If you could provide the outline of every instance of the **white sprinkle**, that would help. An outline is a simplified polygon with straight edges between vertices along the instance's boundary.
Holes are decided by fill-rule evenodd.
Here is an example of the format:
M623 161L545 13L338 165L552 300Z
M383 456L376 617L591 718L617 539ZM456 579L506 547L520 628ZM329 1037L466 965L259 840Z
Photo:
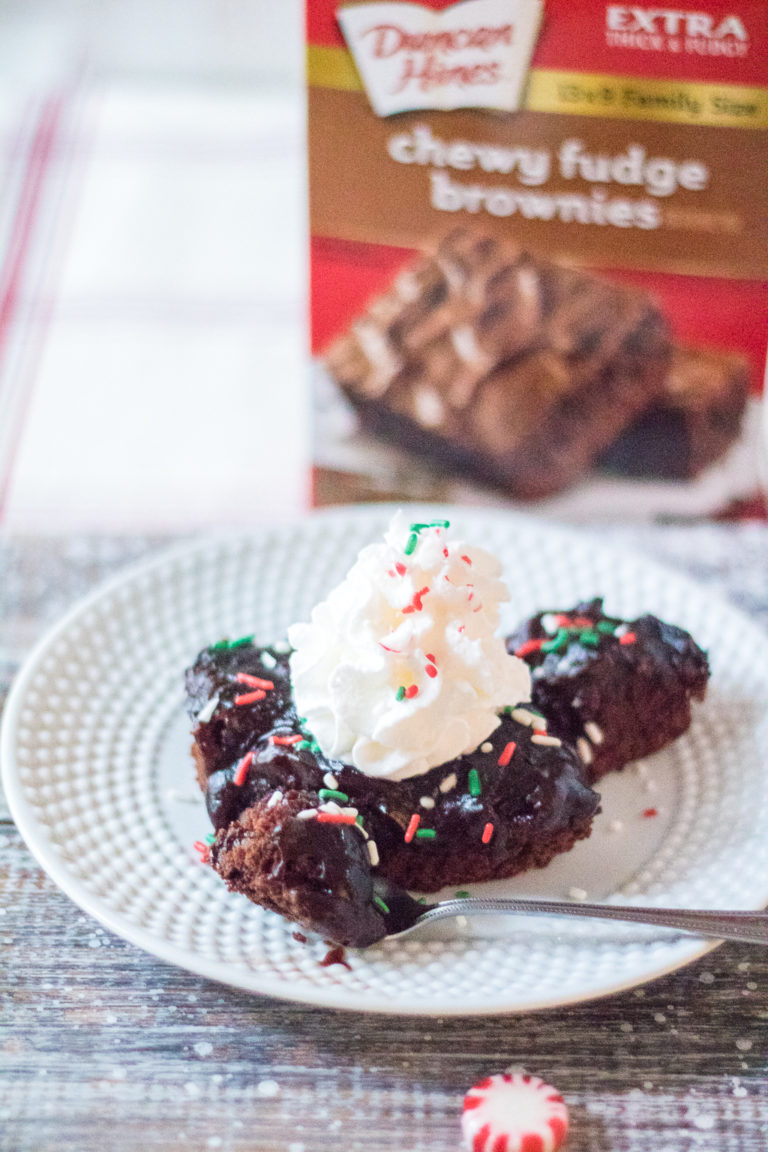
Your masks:
M172 788L166 789L166 796L169 801L191 804L198 804L200 801L200 794L185 793ZM0 910L0 914L4 914L5 910Z
M633 1032L633 1024L628 1021L623 1021L619 1023L619 1030L626 1033L630 1033Z
M259 1097L268 1098L275 1098L281 1091L279 1084L274 1080L266 1079L259 1082L256 1086L256 1093Z
M656 1013L653 1018L656 1023L662 1024L666 1022L667 1018L665 1014L661 1013Z
M323 782L326 788L333 790L338 790L338 779L330 772L326 772L323 777Z
M380 861L379 853L375 841L368 839L367 846L370 862L373 867L377 867Z
M594 745L601 745L604 739L604 735L600 727L593 721L587 721L584 725L584 729L587 736Z
M511 714L512 719L521 724L529 726L534 726L538 727L540 722L541 718L528 710L523 708L514 708Z
M548 634L553 635L558 631L559 627L556 617L551 613L544 613L541 618L541 624L542 626Z
M644 781L644 792L651 794L657 792L657 784L652 778L648 778L648 779Z
M457 926L461 928L466 927L467 923L467 917L458 914L455 918Z
M271 652L264 650L260 656L260 661L263 666L269 670L275 669L277 661Z
M641 761L635 765L637 777L641 780L645 780L648 775L648 769L646 764Z
M748 1039L738 1039L735 1041L735 1045L739 1051L746 1052L752 1049L753 1045L752 1041Z
M291 650L291 646L286 640L282 640L271 645L274 652L280 655L287 655Z
M185 1083L184 1088L187 1094L192 1097L196 1097L200 1095L200 1090L196 1083L190 1081L190 1082Z
M569 898L575 901L586 901L588 894L586 890L582 888L573 886L574 887L569 888L568 893Z
M419 798L421 799L419 801L420 806L426 809L433 809L435 806L435 800L431 797L426 795Z
M272 793L269 799L266 806L268 810L272 808L279 803L279 801L283 798L283 794L281 790L277 789Z
M694 1126L695 1127L700 1130L710 1130L715 1127L715 1118L710 1115L696 1115L691 1118Z
M594 758L592 748L588 740L584 737L579 737L576 742L577 750L581 759L585 765L591 764Z
M562 742L559 738L546 735L533 735L530 742L541 745L556 747L561 746Z
M615 629L613 635L616 637L620 637L624 635L629 631L629 626L625 623L620 623Z
M194 1051L198 1056L203 1057L210 1055L213 1050L213 1046L210 1042L202 1041L194 1044Z
M288 1152L305 1152L305 1144L301 1142L293 1142L288 1145Z
M316 817L318 813L318 809L306 809L297 813L295 818L305 820Z
M197 715L197 723L207 723L212 717L219 702L219 695L217 694L210 698Z
M439 791L442 793L447 793L457 786L457 777L455 773L451 773L442 780L439 786Z
M323 803L318 806L318 810L324 812L337 815L342 814L342 809L339 804L331 800Z
M490 753L493 749L493 743L487 741L480 745L480 751L484 753Z
M623 831L624 823L619 819L612 819L608 825L607 831L611 834L617 834Z
M739 1098L747 1096L747 1089L740 1085L735 1085L732 1091L732 1095Z

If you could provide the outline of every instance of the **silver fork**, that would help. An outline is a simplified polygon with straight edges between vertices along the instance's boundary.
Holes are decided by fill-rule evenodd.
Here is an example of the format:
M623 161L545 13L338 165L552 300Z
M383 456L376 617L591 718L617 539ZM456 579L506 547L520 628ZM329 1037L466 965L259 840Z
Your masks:
M524 914L544 914L596 918L613 921L626 921L667 928L698 936L768 945L768 912L703 910L627 906L580 902L576 903L541 899L465 897L447 900L429 906L413 901L397 901L397 907L392 908L390 939L402 936L417 928L449 917L507 913Z

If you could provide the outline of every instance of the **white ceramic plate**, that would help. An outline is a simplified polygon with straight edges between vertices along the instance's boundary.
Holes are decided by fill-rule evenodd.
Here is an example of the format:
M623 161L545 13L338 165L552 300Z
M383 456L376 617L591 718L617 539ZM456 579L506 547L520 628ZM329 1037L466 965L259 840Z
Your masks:
M244 537L205 538L131 570L82 602L39 644L17 679L7 705L2 735L3 780L17 825L42 866L71 898L115 932L164 960L241 988L320 1005L390 1013L453 1014L532 1010L591 998L648 980L698 957L713 944L652 929L540 917L468 920L348 955L349 966L320 966L328 948L319 940L300 943L287 922L230 893L192 848L209 830L201 798L195 792L182 690L183 669L206 643L255 631L258 642L276 640L343 576L362 544L381 536L393 509L372 506L338 509ZM683 906L760 908L768 901L768 643L751 621L697 585L636 557L603 548L592 538L500 511L414 507L414 516L447 514L463 536L500 554L511 593L505 629L538 608L568 606L578 598L604 593L608 612L631 616L650 610L689 629L710 654L713 674L710 692L687 735L663 753L602 782L603 808L590 838L543 870L506 882L473 886L473 891L563 896L579 888L595 899Z

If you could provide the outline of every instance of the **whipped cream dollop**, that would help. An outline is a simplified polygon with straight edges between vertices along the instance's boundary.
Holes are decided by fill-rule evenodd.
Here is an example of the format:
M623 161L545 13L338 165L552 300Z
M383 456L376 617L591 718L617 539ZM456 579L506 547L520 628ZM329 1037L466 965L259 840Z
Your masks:
M500 603L509 599L498 559L487 551L452 538L447 520L413 523L399 511L382 542L365 547L345 579L312 611L311 622L293 624L287 635L294 650L290 663L295 704L324 754L350 764L370 776L400 780L423 773L459 755L475 750L498 726L500 709L530 700L530 676L525 662L507 653L502 637L497 634Z

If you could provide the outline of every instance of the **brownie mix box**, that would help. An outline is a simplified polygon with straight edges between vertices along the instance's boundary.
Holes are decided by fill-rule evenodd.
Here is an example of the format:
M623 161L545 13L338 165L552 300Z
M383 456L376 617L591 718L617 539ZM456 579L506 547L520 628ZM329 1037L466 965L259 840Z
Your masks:
M423 0L307 0L314 502L409 498L502 503L573 517L723 515L751 504L761 483L761 399L766 357L768 6L764 0L706 0L688 8L562 0Z

